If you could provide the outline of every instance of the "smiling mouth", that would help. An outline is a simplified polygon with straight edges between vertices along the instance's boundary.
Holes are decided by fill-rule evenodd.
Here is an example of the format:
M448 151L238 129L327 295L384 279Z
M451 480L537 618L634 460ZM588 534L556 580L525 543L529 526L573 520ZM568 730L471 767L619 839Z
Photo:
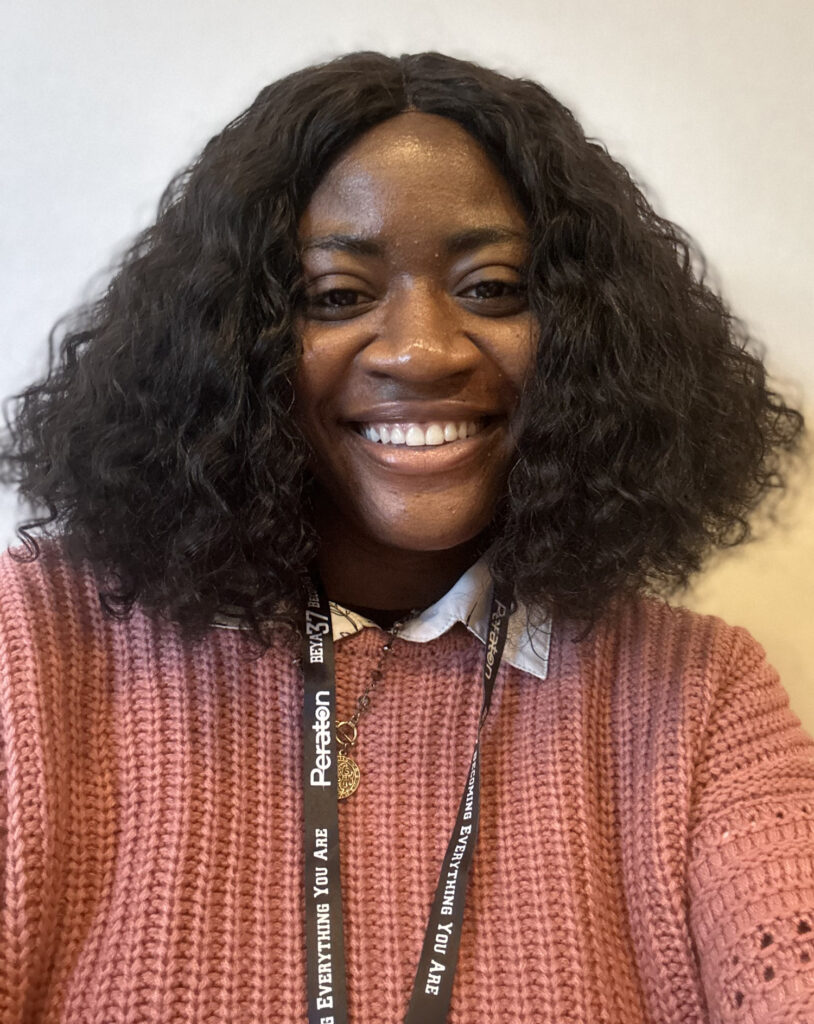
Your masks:
M481 418L476 420L458 421L402 422L359 423L355 425L356 431L369 441L388 446L423 447L439 447L472 437L481 432L487 423L487 419Z

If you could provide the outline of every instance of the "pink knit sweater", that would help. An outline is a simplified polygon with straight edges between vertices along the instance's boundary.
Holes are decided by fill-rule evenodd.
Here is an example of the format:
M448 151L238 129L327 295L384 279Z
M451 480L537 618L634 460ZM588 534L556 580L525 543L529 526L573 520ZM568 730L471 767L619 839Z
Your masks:
M582 645L555 623L549 678L544 682L507 665L501 669L484 735L481 827L449 1020L461 1024L814 1022L814 742L803 730L761 648L744 630L644 599L616 612ZM0 854L0 1023L300 1022L305 1020L305 966L302 891L300 674L295 646L285 637L263 658L249 660L239 633L216 629L197 647L184 646L175 628L138 614L122 623L103 616L91 576L69 570L53 548L28 566L0 559L0 716L7 774L0 776L0 836L6 818L5 868ZM459 625L427 645L396 641L386 675L360 733L361 788L340 810L349 999L352 1024L397 1024L404 1014L439 869L471 756L480 697L481 643ZM367 629L337 644L338 708L350 710L378 656L382 633Z

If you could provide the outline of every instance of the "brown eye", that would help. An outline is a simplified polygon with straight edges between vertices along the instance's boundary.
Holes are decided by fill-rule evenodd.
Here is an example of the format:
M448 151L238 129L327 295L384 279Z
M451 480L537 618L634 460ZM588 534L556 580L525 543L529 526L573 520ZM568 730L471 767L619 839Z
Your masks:
M371 297L357 289L333 288L306 297L305 304L307 313L317 319L344 319L364 311L364 306Z
M479 292L477 298L487 299L509 297L513 297L523 292L524 286L496 280L481 282L474 286L471 290Z
M350 289L332 289L311 298L313 304L327 308L349 306L354 305L360 293Z
M469 287L461 293L461 297L470 301L474 300L478 308L486 315L515 313L526 306L526 288L524 284L517 282L508 282L500 280L485 280Z

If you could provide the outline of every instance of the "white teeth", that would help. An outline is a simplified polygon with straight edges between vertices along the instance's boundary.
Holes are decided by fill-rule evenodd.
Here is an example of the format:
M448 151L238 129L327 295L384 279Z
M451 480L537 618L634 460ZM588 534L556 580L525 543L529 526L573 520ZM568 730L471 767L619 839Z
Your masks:
M391 424L364 424L359 427L360 433L368 440L379 443L393 445L405 445L411 447L438 446L475 436L483 427L483 422L472 421L419 423Z

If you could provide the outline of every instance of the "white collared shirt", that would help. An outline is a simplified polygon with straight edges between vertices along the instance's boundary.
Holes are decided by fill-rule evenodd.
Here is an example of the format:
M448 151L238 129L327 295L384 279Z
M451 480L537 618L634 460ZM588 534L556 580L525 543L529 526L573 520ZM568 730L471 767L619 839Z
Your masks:
M481 558L466 571L443 597L405 624L398 633L401 639L418 643L430 642L446 632L459 621L484 644L487 636L491 593L491 578L485 559ZM509 618L503 658L506 662L543 680L547 677L551 632L551 620L533 621L525 605L519 604ZM379 628L362 614L331 601L332 637L338 642L366 628ZM226 615L217 615L213 624L221 628L240 628L240 619Z

